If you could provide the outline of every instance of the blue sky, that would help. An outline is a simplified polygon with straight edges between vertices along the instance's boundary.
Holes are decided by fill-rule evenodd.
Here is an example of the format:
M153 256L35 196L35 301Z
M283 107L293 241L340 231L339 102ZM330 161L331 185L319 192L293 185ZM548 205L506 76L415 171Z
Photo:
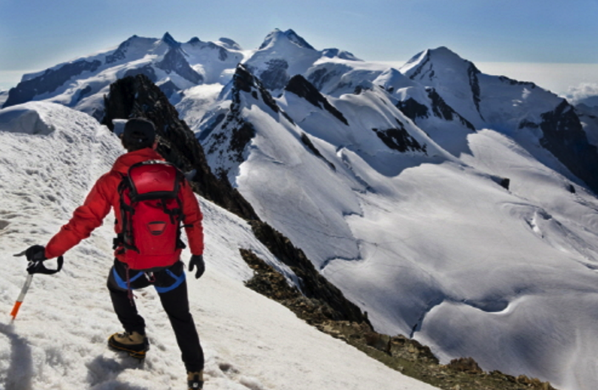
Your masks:
M334 47L349 51L367 61L404 61L424 49L446 46L471 62L573 63L598 64L598 0L398 0L226 0L212 1L190 0L0 0L0 90L14 86L24 72L38 71L65 61L113 47L131 36L161 37L168 30L178 41L187 41L193 37L208 41L224 37L233 39L245 49L257 48L269 32L276 28L283 30L292 29L317 49Z

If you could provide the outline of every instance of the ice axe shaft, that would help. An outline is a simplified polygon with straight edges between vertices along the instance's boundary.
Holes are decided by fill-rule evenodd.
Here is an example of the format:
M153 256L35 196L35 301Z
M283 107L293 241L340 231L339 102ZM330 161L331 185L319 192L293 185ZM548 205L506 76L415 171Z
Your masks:
M62 268L64 260L62 255L57 258L57 269L49 269L44 266L43 261L45 260L30 260L27 268L28 274L27 278L18 298L11 312L11 315L14 321L21 306L27 292L31 284L33 276L36 273L51 275L59 272ZM14 255L16 257L25 256L27 251L27 250Z
M33 276L33 274L28 274L25 283L22 288L18 298L17 299L10 314L12 317L13 321L15 320L22 303L29 288L31 284ZM27 251L23 251L23 252L13 255L16 257L24 256L26 252Z
M14 305L12 310L10 314L12 315L13 320L16 319L17 314L19 310L27 292L31 284L33 276L33 274L28 274L24 285L23 286L19 296Z

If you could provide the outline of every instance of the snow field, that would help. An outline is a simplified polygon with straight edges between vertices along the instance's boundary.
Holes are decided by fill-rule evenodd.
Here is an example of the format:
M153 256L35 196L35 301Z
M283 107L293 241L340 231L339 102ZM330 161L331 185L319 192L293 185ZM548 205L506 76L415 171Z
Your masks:
M245 151L247 156L233 180L261 217L290 238L344 295L366 312L379 333L409 335L429 346L444 364L457 357L473 357L486 372L498 369L508 374L534 376L566 390L593 389L597 381L594 369L586 363L592 355L580 355L598 343L591 315L598 290L597 203L595 196L583 189L567 169L538 145L538 134L531 131L482 130L475 132L457 132L459 145L451 156L373 89L333 100L349 121L349 127L306 101L285 93L278 101L298 123L289 126L259 100L245 93L242 117L254 125L257 133ZM427 153L409 151L401 154L386 147L371 129L386 129L396 117L402 119L409 134L427 146ZM307 132L312 142L334 169L299 141L300 132ZM554 95L536 93L525 97L552 100ZM501 178L510 178L509 190L499 185Z

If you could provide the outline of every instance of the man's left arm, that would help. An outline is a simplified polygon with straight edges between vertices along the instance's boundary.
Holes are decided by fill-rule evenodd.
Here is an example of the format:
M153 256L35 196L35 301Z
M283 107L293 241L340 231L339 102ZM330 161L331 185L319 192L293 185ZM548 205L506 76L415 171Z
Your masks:
M68 223L62 226L60 230L48 243L45 248L45 257L49 259L60 256L84 239L89 237L94 230L101 225L103 220L110 210L111 205L107 196L102 190L102 182L103 176L94 186L86 198L84 204L76 209Z

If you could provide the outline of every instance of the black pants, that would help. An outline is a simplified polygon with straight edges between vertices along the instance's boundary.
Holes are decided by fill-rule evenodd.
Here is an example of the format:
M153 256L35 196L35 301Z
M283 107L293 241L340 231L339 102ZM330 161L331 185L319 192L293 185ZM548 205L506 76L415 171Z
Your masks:
M189 307L188 297L183 263L179 261L170 267L150 274L130 269L125 263L115 260L109 274L107 284L115 312L124 328L129 333L135 331L145 335L145 322L138 312L133 297L129 295L131 290L147 287L152 283L158 292L162 305L170 320L177 342L182 354L182 359L188 372L193 372L203 370L204 364L204 357L199 338Z

